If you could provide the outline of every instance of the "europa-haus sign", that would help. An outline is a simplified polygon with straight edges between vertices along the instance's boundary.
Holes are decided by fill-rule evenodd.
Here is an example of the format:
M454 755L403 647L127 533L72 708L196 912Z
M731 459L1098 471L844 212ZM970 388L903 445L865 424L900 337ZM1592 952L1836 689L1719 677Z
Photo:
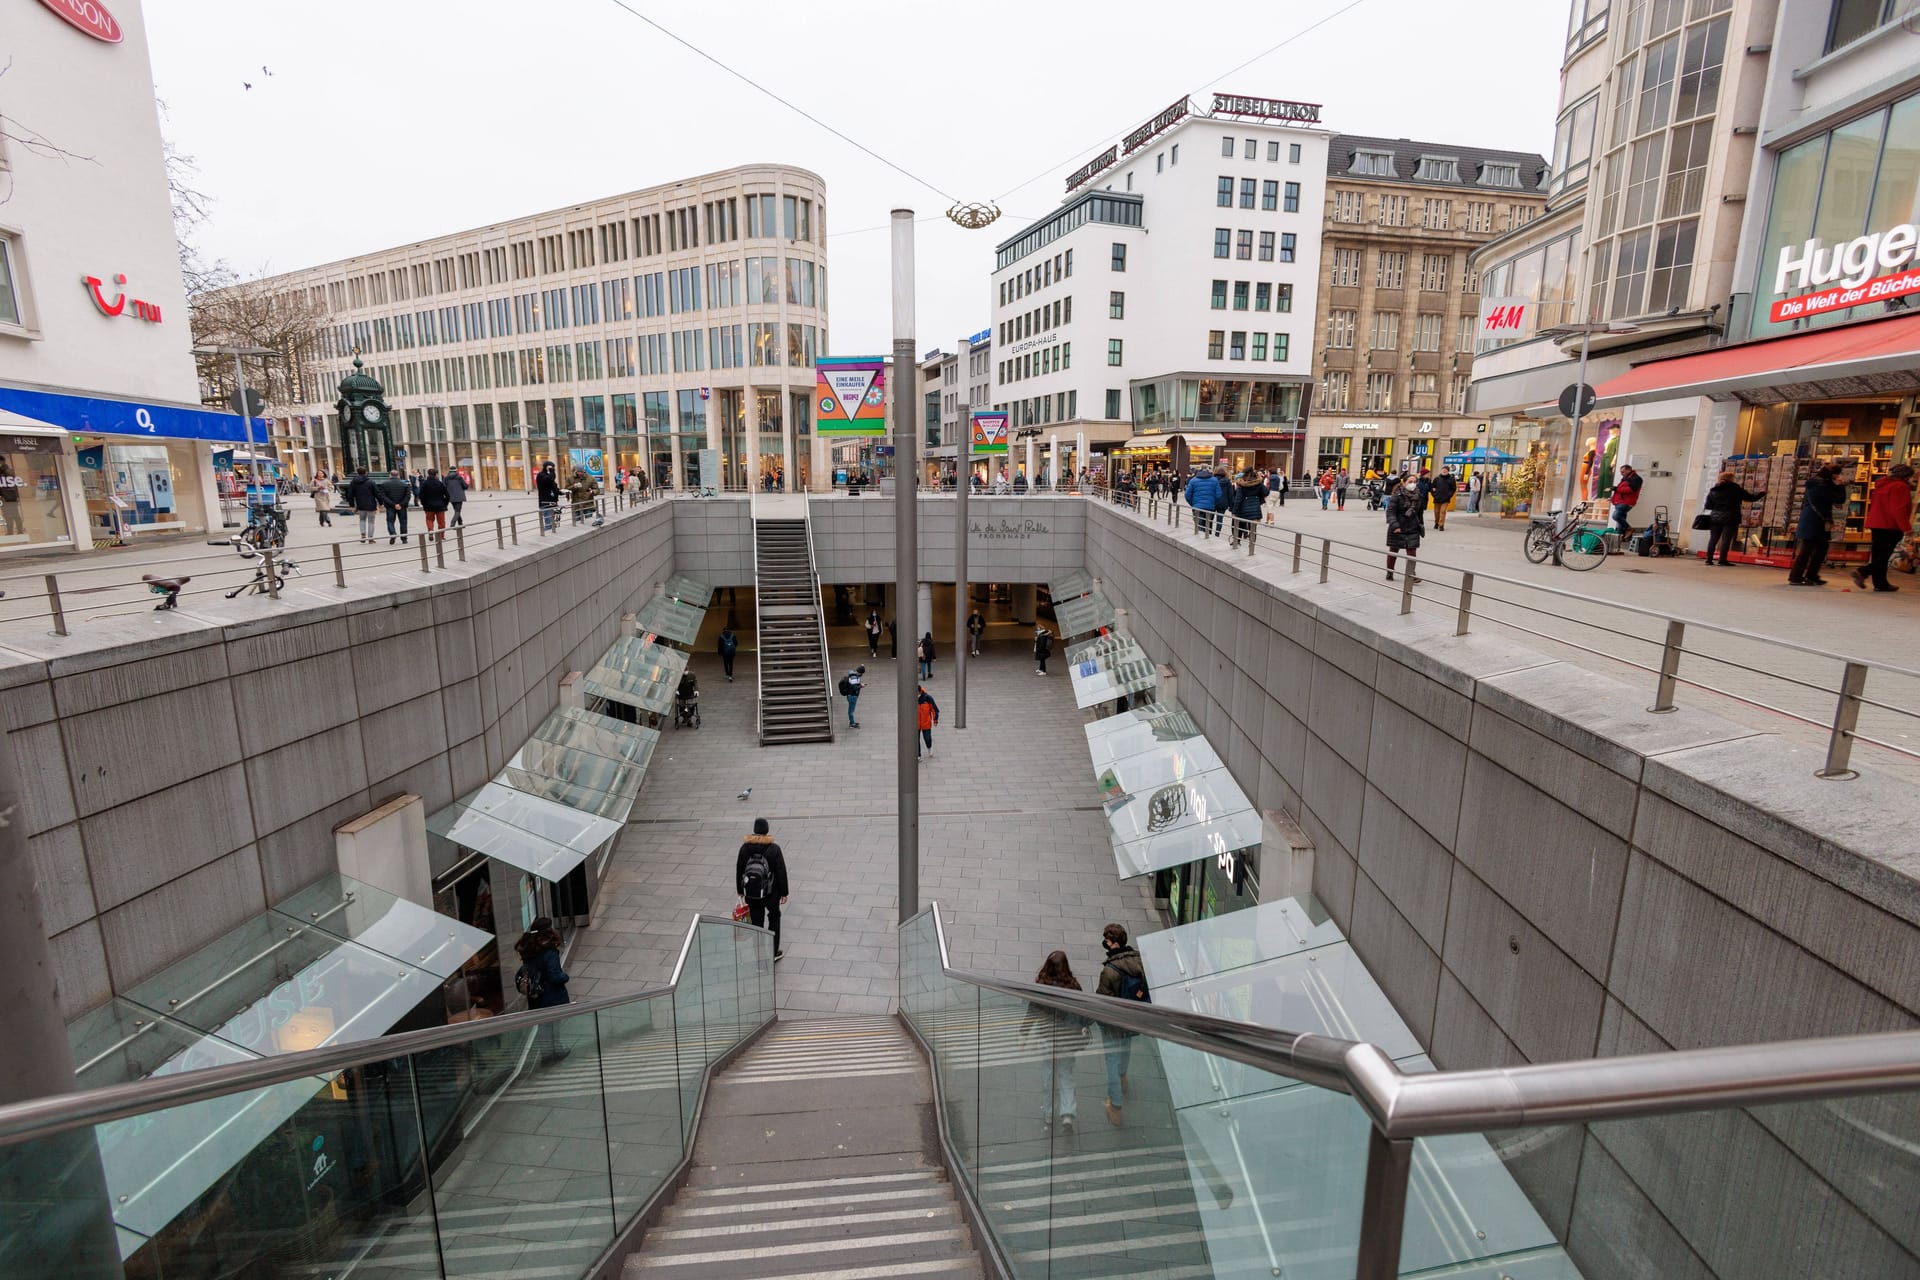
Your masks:
M1830 246L1815 238L1779 249L1773 293L1784 295L1770 307L1769 319L1774 322L1786 321L1920 293L1920 268L1915 265L1916 248L1920 246L1920 228L1909 222Z

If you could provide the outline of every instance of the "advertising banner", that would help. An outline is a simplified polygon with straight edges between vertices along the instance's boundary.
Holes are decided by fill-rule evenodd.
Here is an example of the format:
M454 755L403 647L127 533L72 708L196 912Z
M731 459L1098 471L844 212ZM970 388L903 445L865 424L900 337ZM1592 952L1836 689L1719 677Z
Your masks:
M885 358L878 356L868 357L821 357L816 359L815 435L825 437L879 437L887 434L885 403Z
M597 485L603 485L605 481L605 467L603 450L596 448L569 448L569 468L581 470Z
M1009 415L1004 411L974 411L971 416L972 453L976 455L1003 454L1008 453Z

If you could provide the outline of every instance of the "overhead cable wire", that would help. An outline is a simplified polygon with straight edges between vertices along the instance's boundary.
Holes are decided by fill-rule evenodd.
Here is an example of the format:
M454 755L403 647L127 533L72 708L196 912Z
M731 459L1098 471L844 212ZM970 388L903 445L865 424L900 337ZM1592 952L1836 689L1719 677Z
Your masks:
M1209 77L1187 95L1203 92L1206 86L1218 82L1259 61L1357 7L1367 0L1349 0L1349 2L1275 44L1227 70ZM997 201L1038 181L1083 155L1089 148L1081 148L1060 161L1053 163L1019 184L996 195L993 200Z
M735 69L638 10L624 0L609 0L616 6L737 79L919 185L957 204L959 199L937 185L925 180L745 74Z

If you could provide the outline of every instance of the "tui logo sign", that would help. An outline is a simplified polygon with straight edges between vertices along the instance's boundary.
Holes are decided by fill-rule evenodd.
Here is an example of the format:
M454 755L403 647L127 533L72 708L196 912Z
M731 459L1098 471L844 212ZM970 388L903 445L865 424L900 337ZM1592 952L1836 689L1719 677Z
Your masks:
M97 0L41 0L42 4L69 24L95 39L112 44L122 43L123 35L121 25L106 7Z

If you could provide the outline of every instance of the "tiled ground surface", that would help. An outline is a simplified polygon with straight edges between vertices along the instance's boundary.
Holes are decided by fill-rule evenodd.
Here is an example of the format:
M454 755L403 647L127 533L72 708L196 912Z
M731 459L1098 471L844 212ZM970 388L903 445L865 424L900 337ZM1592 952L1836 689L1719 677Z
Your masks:
M717 658L702 654L693 661L702 685L702 730L666 730L588 930L569 959L574 996L602 995L664 983L692 913L731 911L734 857L755 816L768 818L786 856L793 896L783 915L784 960L776 973L782 1011L888 1012L896 997L894 682L891 662L867 660L864 649L833 651L836 675L859 661L869 666L858 731L846 729L843 699L836 698L837 739L829 744L761 749L753 736L753 656L742 652L731 687L720 676ZM1157 928L1142 881L1123 885L1117 878L1076 709L1064 673L1036 679L1026 649L994 642L969 668L970 728L954 730L953 663L943 657L927 685L944 713L931 759L921 768L921 902L940 902L956 967L1029 979L1050 949L1066 949L1089 988L1098 969L1100 928L1114 919L1134 930ZM751 801L734 798L751 785Z

